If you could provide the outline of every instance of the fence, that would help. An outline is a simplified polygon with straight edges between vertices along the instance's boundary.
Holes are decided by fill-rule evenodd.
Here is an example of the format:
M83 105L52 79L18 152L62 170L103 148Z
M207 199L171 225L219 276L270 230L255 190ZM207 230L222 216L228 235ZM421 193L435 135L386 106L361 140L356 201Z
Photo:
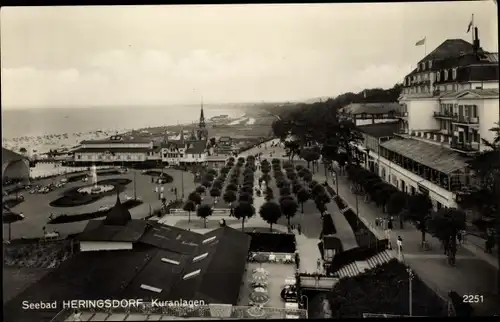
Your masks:
M215 208L212 212L212 216L228 216L230 213L230 209L219 209ZM178 216L188 216L188 212L182 209L176 208L172 209L171 208L169 212L171 215Z
M145 321L160 315L177 318L192 318L205 319L216 318L220 319L224 318L235 319L283 319L287 318L291 315L301 319L308 319L307 310L303 309L292 309L268 307L234 306L222 304L194 306L154 306L149 303L145 303L137 306L129 306L124 308L108 309L89 309L85 311L93 314L97 313L118 314L123 314L123 321L128 319L128 315L134 315L139 320ZM50 321L55 322L62 322L69 318L73 311L69 309L63 309Z

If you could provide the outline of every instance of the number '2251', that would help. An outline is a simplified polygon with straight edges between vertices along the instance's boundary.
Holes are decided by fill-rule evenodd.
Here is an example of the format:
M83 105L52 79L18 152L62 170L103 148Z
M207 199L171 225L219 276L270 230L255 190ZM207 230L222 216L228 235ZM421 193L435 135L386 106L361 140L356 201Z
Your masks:
M463 303L482 303L483 301L483 296L481 295L463 295Z

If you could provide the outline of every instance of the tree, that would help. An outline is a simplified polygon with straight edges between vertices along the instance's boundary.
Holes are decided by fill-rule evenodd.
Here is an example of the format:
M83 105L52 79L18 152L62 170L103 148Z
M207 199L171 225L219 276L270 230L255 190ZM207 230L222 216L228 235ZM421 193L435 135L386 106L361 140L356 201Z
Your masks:
M247 202L239 202L235 209L234 210L234 214L235 218L243 220L242 221L242 231L244 231L244 223L247 218L251 218L255 213L255 209L253 205Z
M239 195L239 202L242 202L253 203L253 198L251 194L244 192Z
M203 186L206 188L210 188L212 186L212 182L208 180L204 180L202 183L202 187Z
M195 191L199 194L201 195L201 194L205 193L206 189L205 186L198 186Z
M280 206L276 203L274 202L267 202L263 204L262 205L259 211L261 218L269 224L270 224L270 230L272 233L272 225L277 223L279 219L282 215Z
M457 249L457 235L461 230L465 230L466 226L466 216L463 211L455 208L442 208L432 216L429 223L435 233L437 238L442 242L445 250L445 254L448 256L449 264L454 265Z
M223 196L224 201L229 204L231 205L231 209L233 208L232 205L232 204L236 199L237 197L235 191L230 190L226 190L225 194Z
M297 195L297 199L298 201L301 205L301 212L304 213L304 203L308 200L310 199L310 194L304 189L302 189L298 191Z
M307 166L308 170L310 167L310 163L315 160L315 156L316 157L314 153L311 149L303 149L300 156L307 162Z
M188 212L188 222L190 222L190 213L196 210L196 204L192 200L188 200L185 204L183 208L183 210Z
M216 138L212 137L209 142L211 147L215 147L217 143L216 142Z
M217 188L215 189L221 190L223 186L224 182L223 181L225 180L221 179L218 179L214 181L212 185L212 188Z
M281 187L280 190L280 195L290 195L291 193L290 188L287 186L285 185Z
M321 214L323 214L327 209L326 205L321 198L317 198L316 197L315 202L316 207L320 213Z
M207 204L202 204L204 205L200 205L197 210L197 216L203 219L204 223L204 228L206 228L206 218L212 215L213 210L211 206Z
M401 229L403 226L403 217L401 214L403 210L407 207L407 200L408 202L407 194L403 192L399 191L390 196L389 199L387 206L387 211L390 216L398 216L399 214Z
M21 147L19 151L20 151L21 154L26 154L27 153L27 149L23 147Z
M238 189L237 185L233 183L231 183L227 185L226 190L227 191L232 191L236 192Z
M192 201L197 205L201 204L201 198L200 194L197 193L197 192L193 192L188 196L188 200L190 200Z
M221 192L218 188L212 188L210 191L210 196L214 198L214 207L215 205L215 201L219 196L220 198Z
M417 229L421 231L422 235L422 247L424 247L425 240L425 236L427 229L427 223L430 217L429 216L430 212L432 209L432 203L428 195L421 194L417 194L409 197L408 202L408 217L414 221L415 221L417 225Z
M296 212L297 212L298 206L296 201L292 199L281 199L280 204L281 212L284 214L288 221L288 227L290 230L290 222L291 218L295 216Z

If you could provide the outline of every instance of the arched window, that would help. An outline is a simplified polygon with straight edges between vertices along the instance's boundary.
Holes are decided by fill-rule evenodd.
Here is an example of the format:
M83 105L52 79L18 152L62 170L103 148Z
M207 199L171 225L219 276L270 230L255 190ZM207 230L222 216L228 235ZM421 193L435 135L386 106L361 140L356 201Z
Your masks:
M457 68L453 68L452 72L452 76L453 80L456 80L457 76Z
M448 70L444 70L444 81L447 81L448 79Z
M441 80L441 74L439 70L437 73L437 81L440 82Z

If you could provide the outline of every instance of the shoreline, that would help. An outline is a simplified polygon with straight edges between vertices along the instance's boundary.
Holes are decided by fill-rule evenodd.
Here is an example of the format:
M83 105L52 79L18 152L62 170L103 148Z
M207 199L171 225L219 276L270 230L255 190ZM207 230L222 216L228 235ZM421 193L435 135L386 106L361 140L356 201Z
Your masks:
M2 147L13 151L19 154L22 148L26 149L28 157L47 154L51 150L55 150L64 152L78 146L81 141L88 140L93 140L109 138L110 136L119 134L124 135L129 135L135 132L147 132L152 136L161 134L167 131L179 132L181 128L187 130L197 126L197 122L193 123L187 123L171 125L167 125L152 127L147 127L128 129L118 129L96 130L85 132L80 132L57 134L48 134L36 136L23 136L6 139L2 137ZM246 113L242 111L238 117L229 117L223 124L227 125L232 122L248 118ZM206 122L208 126L215 124L209 120Z

